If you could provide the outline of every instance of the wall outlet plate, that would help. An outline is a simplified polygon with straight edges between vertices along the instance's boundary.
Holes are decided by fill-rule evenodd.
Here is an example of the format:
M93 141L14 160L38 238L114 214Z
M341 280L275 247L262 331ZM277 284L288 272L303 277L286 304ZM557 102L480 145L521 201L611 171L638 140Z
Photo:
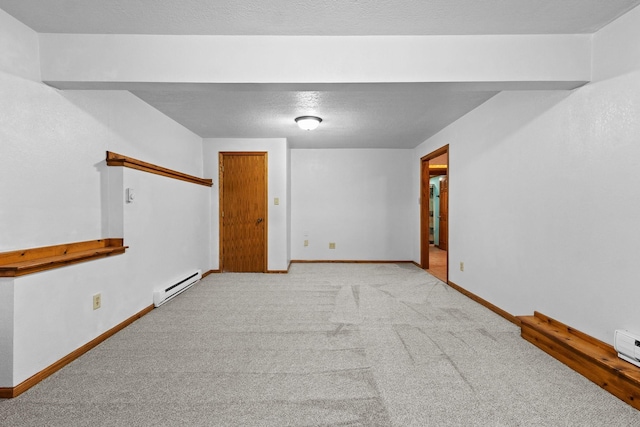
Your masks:
M97 310L97 309L101 308L101 295L100 293L93 295L93 310Z

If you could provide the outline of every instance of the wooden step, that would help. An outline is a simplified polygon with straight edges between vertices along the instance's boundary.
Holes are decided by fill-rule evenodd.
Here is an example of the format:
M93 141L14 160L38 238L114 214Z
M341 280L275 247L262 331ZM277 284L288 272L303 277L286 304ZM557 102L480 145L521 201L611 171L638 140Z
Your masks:
M614 348L605 343L540 313L535 312L533 316L517 316L521 323L521 336L544 351L635 408L640 410L640 368L619 358Z

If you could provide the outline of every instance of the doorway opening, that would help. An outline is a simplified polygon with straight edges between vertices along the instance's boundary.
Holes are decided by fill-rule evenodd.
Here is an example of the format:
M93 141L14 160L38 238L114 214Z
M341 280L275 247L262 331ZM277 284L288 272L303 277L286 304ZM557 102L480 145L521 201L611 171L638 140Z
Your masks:
M219 156L220 238L220 268L222 272L267 272L267 152L236 152L226 153L220 152Z
M447 145L425 156L421 160L421 267L433 275L446 283L448 279L448 228L449 162Z

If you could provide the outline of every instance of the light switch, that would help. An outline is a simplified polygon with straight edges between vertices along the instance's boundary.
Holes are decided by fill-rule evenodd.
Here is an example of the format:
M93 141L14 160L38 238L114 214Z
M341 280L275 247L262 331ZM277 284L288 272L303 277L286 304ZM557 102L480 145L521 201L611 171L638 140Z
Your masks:
M279 205L279 198L274 198L274 205Z
M135 196L134 190L131 188L127 188L126 191L126 202L129 203L133 203Z

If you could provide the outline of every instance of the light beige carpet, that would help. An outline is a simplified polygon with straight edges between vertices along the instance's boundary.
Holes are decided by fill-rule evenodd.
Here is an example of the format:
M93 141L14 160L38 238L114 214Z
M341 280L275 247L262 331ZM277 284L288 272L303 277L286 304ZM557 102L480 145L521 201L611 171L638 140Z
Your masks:
M16 399L0 400L0 425L7 426L489 426L640 426L640 413L520 338L519 329L411 264L293 264L289 275L233 274L212 275L167 304L155 310Z

